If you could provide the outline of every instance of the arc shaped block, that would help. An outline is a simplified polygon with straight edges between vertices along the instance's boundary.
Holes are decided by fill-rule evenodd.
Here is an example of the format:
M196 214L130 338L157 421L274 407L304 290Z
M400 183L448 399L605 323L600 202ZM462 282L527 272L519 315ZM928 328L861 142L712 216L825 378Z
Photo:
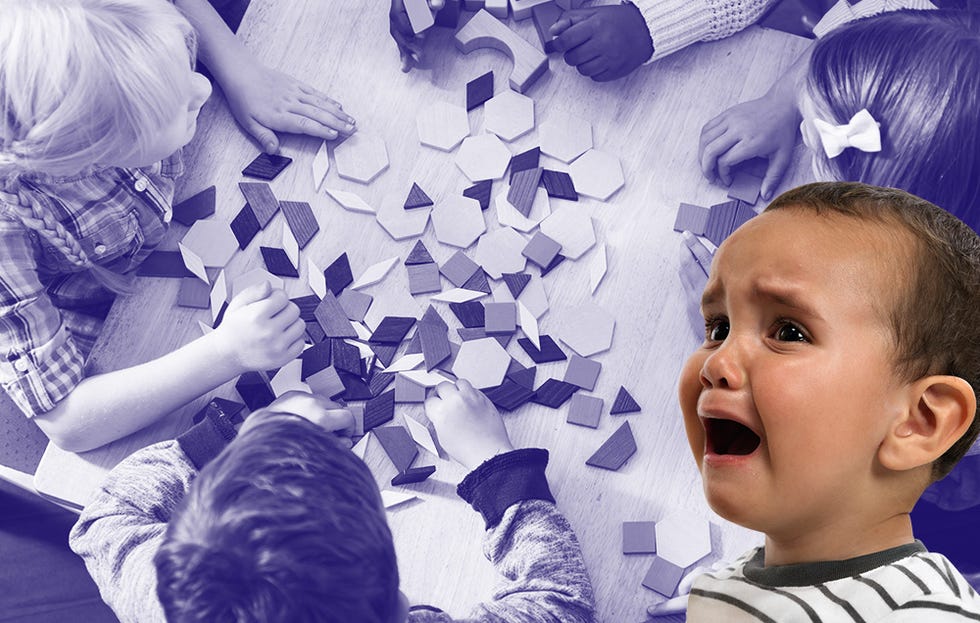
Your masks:
M495 387L502 383L510 363L511 358L495 338L490 337L462 342L451 371L459 378L464 378L471 382L475 388L480 389Z
M437 239L442 243L462 248L466 248L472 245L480 235L487 231L479 201L459 195L452 195L438 203L432 211L431 216Z
M462 107L445 102L435 102L423 108L416 118L417 129L420 142L424 145L444 151L452 151L466 137L470 134L469 120L466 111Z
M569 172L578 193L586 196L605 201L623 186L625 182L621 165L619 159L612 155L595 149L591 149L571 163Z
M531 84L548 70L548 57L485 10L479 10L456 34L456 47L466 54L476 49L487 47L495 49L507 55L514 63L509 76L510 87L520 93L525 92Z
M455 160L456 164L471 182L475 182L490 179L499 179L503 177L511 157L511 152L503 142L494 134L483 134L477 136L467 137L463 142L457 153Z
M510 142L532 130L535 124L534 104L533 100L512 90L505 90L493 97L484 104L484 125L486 130L495 134L504 140Z
M334 156L337 172L340 177L366 184L372 181L389 166L388 154L384 140L377 135L360 131L350 136L334 148Z

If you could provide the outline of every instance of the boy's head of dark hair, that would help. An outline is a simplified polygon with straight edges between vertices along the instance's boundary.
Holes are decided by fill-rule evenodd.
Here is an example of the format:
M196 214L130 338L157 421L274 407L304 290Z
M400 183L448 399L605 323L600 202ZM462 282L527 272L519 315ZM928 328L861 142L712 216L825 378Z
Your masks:
M899 377L908 382L930 375L948 375L962 378L969 383L976 395L980 396L980 236L956 217L929 202L901 190L850 182L822 182L805 185L783 193L767 207L766 211L786 209L807 210L820 215L839 216L877 223L896 230L894 257L884 259L892 274L882 277L896 283L894 300L885 302L887 318L895 336L895 366ZM974 417L973 422L957 442L932 464L932 478L937 480L945 476L970 448L980 431L980 418Z
M385 518L378 488L367 466L324 429L292 415L256 414L260 417L201 472L169 524L163 544L154 560L158 577L158 596L171 623L230 621L249 622L392 623L399 612L398 572L392 537Z

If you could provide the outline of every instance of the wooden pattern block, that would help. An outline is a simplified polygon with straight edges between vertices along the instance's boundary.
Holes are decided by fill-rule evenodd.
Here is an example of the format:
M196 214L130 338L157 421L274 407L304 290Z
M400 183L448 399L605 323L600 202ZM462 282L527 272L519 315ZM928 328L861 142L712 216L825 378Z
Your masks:
M710 525L708 521L691 513L679 512L670 515L657 523L656 538L657 552L659 557L681 568L689 567L712 552L711 546Z
M561 253L567 258L575 260L579 258L595 244L596 240L594 226L592 219L588 212L572 206L567 206L554 212L540 223L540 231L561 245Z
M456 148L464 138L470 135L470 127L467 112L462 107L445 102L433 102L423 107L416 119L418 136L421 144L448 152Z
M369 343L368 345L374 353L378 362L382 365L386 367L390 366L398 349L399 345L397 344L391 344Z
M732 200L711 206L703 236L719 247L723 241L730 235L733 230L734 221L738 206L738 200Z
M500 227L481 236L475 254L475 260L487 273L492 279L500 279L503 273L515 273L522 272L526 266L526 259L521 252L526 245L526 239L511 227Z
M501 226L511 228L526 233L538 227L542 220L551 214L551 202L545 189L540 187L527 188L527 194L514 196L517 201L530 201L530 206L525 205L520 209L527 209L528 213L524 214L509 201L510 187L507 187L505 192L501 192L495 200L497 219ZM515 179L520 185L527 184L530 180L524 175L532 172L530 171L518 172L518 176L524 179Z
M531 17L534 7L544 4L551 4L553 0L510 0L510 4L511 12L515 20L523 20Z
M415 382L400 374L395 374L394 381L395 399L396 403L421 403L425 401L426 395L426 388Z
M315 188L319 191L330 168L329 154L326 141L320 141L319 147L312 161L311 166Z
M465 342L461 345L452 368L452 373L459 378L466 378L476 389L483 389L498 386L503 382L510 362L510 357L501 345L494 338L485 338Z
M466 85L466 110L470 111L480 106L493 97L494 93L494 79L492 70L470 81Z
M340 372L345 372L362 377L364 373L364 365L359 348L339 338L331 338L332 360L332 365Z
M551 26L553 25L560 19L564 12L562 8L552 2L535 5L532 10L532 16L536 32L537 32L542 48L546 54L550 54L554 52L554 42L555 38L550 33ZM516 2L523 0L512 0Z
M637 447L628 420L623 423L600 447L585 463L588 465L614 471L621 468L625 463L636 451Z
M563 380L566 382L571 383L583 389L590 391L594 389L598 376L601 372L602 364L599 362L573 354L567 366Z
M688 231L696 235L703 235L705 231L710 213L710 209L696 205L681 202L679 206L673 227L674 231Z
M426 370L430 371L451 356L451 345L448 338L447 329L444 324L428 321L424 319L420 322L417 330L424 359Z
M416 295L434 292L440 292L442 288L440 274L438 266L434 263L426 263L424 264L415 264L406 266L409 284L409 290L412 295Z
M511 152L503 142L494 134L483 134L475 136L470 136L464 139L455 157L455 162L457 166L471 182L490 179L490 180L503 178L511 157Z
M372 430L372 429L393 419L395 402L394 397L394 390L392 389L376 397L371 398L366 402L364 412L364 428L365 432Z
M347 390L334 366L329 366L303 379L313 392L319 395L325 396L332 399L344 393Z
M733 221L732 228L732 233L742 225L752 218L758 215L752 206L746 202L738 200L737 204L736 211Z
M591 149L571 163L569 172L578 193L590 197L603 201L607 200L625 184L625 180L619 159L608 153L594 149Z
M543 233L538 231L531 239L522 251L523 255L540 267L545 267L549 265L558 254L561 249L560 244Z
M331 364L331 340L325 340L304 350L301 356L302 365L301 374L301 380L305 380L308 377L330 366Z
M435 23L437 26L454 29L458 28L458 23L462 6L462 0L446 0L443 8L435 14Z
M484 304L485 314L485 318L484 327L487 335L508 334L513 334L516 330L517 310L515 302L496 302Z
M427 248L421 240L418 240L409 254L404 261L404 265L417 265L435 263Z
M491 132L507 142L511 142L531 131L535 126L534 103L532 99L508 89L496 95L484 104L484 127L486 131Z
M548 58L541 52L485 10L480 10L462 27L457 32L455 37L457 47L465 54L482 47L491 47L507 55L514 62L509 78L510 87L519 93L524 93L532 83L548 70Z
M427 451L434 456L439 456L439 451L427 426L411 417L405 416L405 422L409 432L415 442Z
M361 376L337 369L337 373L344 387L342 395L343 399L347 401L351 401L370 400L376 397L372 392L369 386Z
M461 251L458 251L440 267L440 272L455 286L460 287L469 280L476 271L481 267Z
M337 173L342 178L366 184L370 183L389 166L388 154L384 140L378 135L362 131L358 131L348 137L341 143L334 148L334 157Z
M566 355L552 338L549 335L543 334L540 337L540 348L536 347L529 338L519 338L518 343L531 359L537 364L559 361L567 359Z
M418 184L413 182L412 187L404 203L403 208L407 210L431 206L435 204L431 199Z
M361 322L365 317L373 301L373 297L365 293L352 290L346 290L339 295L337 299L341 306L346 317L350 320Z
M243 176L257 178L269 181L274 179L287 167L292 163L292 158L277 154L261 153L241 171Z
M229 299L233 298L246 289L252 286L265 282L269 284L272 289L283 289L284 283L280 277L276 276L261 268L256 268L236 277L231 285ZM218 287L217 279L212 292Z
M673 564L665 560L659 556L654 556L653 561L649 569L642 582L643 586L657 592L665 597L671 597L674 593L683 575L684 569Z
M597 289L603 280L607 272L608 266L607 246L604 244L600 244L593 253L589 269L590 270L589 287L590 293L594 295Z
M511 412L531 400L535 394L534 390L519 383L509 378L505 378L501 384L495 387L485 388L482 391L501 412Z
M326 188L326 193L338 203L347 211L369 214L376 214L376 209L363 200L360 196L352 192L344 191L338 189Z
M481 292L485 294L491 294L492 290L488 281L486 273L482 269L478 269L461 287L468 290Z
M508 346L513 334L500 334L492 336L488 335L484 327L475 327L469 328L465 327L457 328L457 332L463 342L493 337L500 343L505 350Z
M542 153L553 157L565 163L570 163L593 147L592 126L590 122L580 117L555 110L550 110L547 118L539 124L538 131Z
M262 372L250 371L240 376L235 386L238 393L251 412L269 405L275 400L275 396L270 386L266 377Z
M416 319L411 317L386 316L377 327L373 333L369 341L377 343L400 344L404 339L408 332L416 324Z
M512 360L512 364L508 371L507 378L521 385L530 389L534 389L534 383L537 367L533 366L525 368L516 360Z
M432 209L427 207L408 210L404 209L401 202L393 195L388 195L383 198L381 205L376 214L376 219L379 225L395 240L418 237L423 234L427 225Z
M418 448L406 429L402 426L384 426L372 428L373 433L398 471L403 472L411 466L418 454Z
M484 0L484 9L498 19L503 20L507 18L509 14L509 0Z
M531 401L554 409L558 408L571 398L579 389L577 386L552 378L545 381L535 392L535 394Z
M508 288L511 294L515 299L520 296L521 293L532 277L526 273L504 273L502 277Z
M421 482L429 478L436 470L436 466L432 465L408 469L393 477L391 481L391 486L397 486ZM428 0L422 0L424 3Z
M732 199L740 200L752 205L756 204L759 198L763 178L757 176L746 170L736 170L732 177L732 182L728 189L728 197Z
M239 244L239 249L244 250L261 229L259 222L255 215L253 210L247 202L230 223L230 226Z
M319 230L320 226L316 219L309 203L305 202L285 201L281 201L280 206L289 227L298 244L299 248L303 249Z
M450 303L449 308L465 328L485 327L485 309L484 304L478 301L471 301L463 303Z
M486 230L486 226L480 206L477 200L458 195L453 195L440 202L432 211L431 216L437 240L444 244L464 248L471 246Z
M296 267L293 266L287 254L283 249L260 246L260 250L266 267L269 272L277 276L286 277L298 278L299 274Z
M545 169L542 172L541 181L550 197L565 199L572 201L578 201L579 197L571 177L567 172Z
M395 381L396 374L385 371L377 372L372 375L368 384L368 387L373 397L380 395L385 389ZM396 393L396 403L397 401L397 391Z
M528 217L530 213L540 181L543 170L539 167L529 169L523 170L518 170L516 173L512 172L511 180L511 184L507 194L507 201L519 211L523 216Z
M185 265L183 258L179 251L163 251L157 250L152 252L146 257L137 270L137 275L149 277L164 277L173 278L196 277Z
M546 267L541 268L540 273L540 277L544 277L553 270L567 258L563 255L558 253L553 259Z
M651 521L641 521L639 522L623 522L622 527L622 552L627 555L634 554L654 554L657 552L656 541L656 523Z
M357 333L352 325L339 301L331 292L327 292L315 310L315 318L327 337L336 338L352 338L357 337Z
M435 24L435 18L428 4L428 0L404 0L404 7L414 33L418 34L426 30Z
M510 182L513 186L513 178L514 174L520 171L531 170L538 168L540 159L540 147L534 147L511 157L509 165L511 176Z
M475 199L480 203L481 209L485 211L489 206L492 192L492 180L488 179L477 182L463 191L463 196Z
M616 396L610 411L610 415L616 415L632 413L642 411L640 406L626 389L624 386L621 386Z
M196 277L185 277L181 282L177 297L177 305L183 307L198 309L208 309L210 306L210 297L211 285Z
M173 207L173 220L189 227L196 221L202 219L212 216L215 212L216 187L212 185L185 199Z
M602 308L593 303L586 303L576 307L566 307L561 309L558 321L559 331L559 339L584 358L606 351L611 347L615 326L615 319Z
M387 260L383 260L372 265L365 269L354 283L350 287L355 290L373 285L383 280L390 270L397 263L398 257L392 257Z
M315 321L315 310L321 300L320 297L314 294L310 294L290 299L300 310L300 318L306 322Z
M711 251L695 236L688 232L682 233L682 240L696 260L696 263L705 276L709 275L713 257Z
M419 324L429 324L434 325L440 328L444 331L449 331L449 326L431 304L430 304L419 321Z
M566 422L595 429L598 428L600 418L603 407L603 400L597 397L580 394L576 394L572 396L567 416Z
M275 215L279 208L279 203L268 183L262 182L239 182L239 188L253 212L261 228L265 228Z

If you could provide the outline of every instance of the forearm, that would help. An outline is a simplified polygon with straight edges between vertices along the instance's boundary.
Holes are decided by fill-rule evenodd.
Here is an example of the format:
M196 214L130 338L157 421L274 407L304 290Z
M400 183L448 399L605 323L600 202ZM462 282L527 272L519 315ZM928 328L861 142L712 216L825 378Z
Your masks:
M50 411L35 417L35 422L56 445L70 451L81 452L101 446L139 430L246 371L224 347L219 332L215 331L157 359L135 366L83 379L66 398Z
M251 55L223 20L208 0L175 0L175 4L196 30L198 35L198 59L208 68L219 84L223 87L235 76L236 68L240 70Z

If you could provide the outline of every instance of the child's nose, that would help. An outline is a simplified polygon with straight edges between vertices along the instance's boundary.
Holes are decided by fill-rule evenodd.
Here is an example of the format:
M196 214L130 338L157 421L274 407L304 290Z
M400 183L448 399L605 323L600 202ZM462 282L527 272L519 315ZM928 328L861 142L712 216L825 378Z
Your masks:
M723 343L705 359L700 376L701 383L705 388L728 389L738 389L744 384L745 374L741 364L737 346L730 338Z

